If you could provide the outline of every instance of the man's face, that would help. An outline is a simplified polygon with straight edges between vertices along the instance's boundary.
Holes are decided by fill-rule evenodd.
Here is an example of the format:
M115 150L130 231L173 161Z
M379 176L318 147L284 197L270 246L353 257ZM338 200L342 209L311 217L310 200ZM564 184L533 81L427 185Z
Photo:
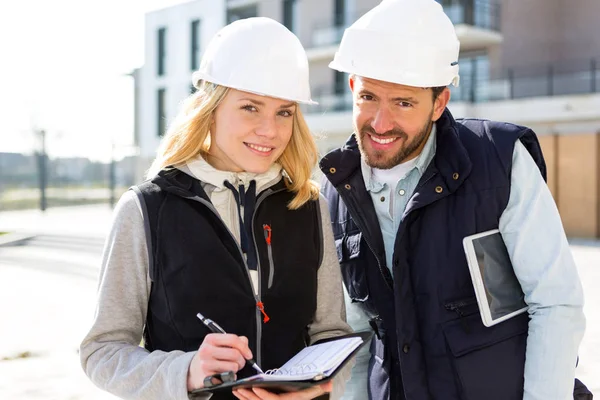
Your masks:
M437 121L443 112L449 100L449 90L445 89L434 102L431 88L427 89L408 86L355 76L351 76L350 85L353 95L353 122L361 155L369 166L380 169L388 169L418 156L421 152L429 135L433 122Z

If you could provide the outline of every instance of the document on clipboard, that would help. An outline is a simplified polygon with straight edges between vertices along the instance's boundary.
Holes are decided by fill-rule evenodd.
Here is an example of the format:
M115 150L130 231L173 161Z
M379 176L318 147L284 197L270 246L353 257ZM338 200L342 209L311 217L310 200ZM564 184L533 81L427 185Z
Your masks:
M295 391L327 382L335 376L369 339L373 333L368 332L353 334L335 338L327 339L303 349L279 368L267 371L263 374L259 374L246 378L210 387L191 391L190 395L228 391L244 387L259 387L275 389L275 391Z

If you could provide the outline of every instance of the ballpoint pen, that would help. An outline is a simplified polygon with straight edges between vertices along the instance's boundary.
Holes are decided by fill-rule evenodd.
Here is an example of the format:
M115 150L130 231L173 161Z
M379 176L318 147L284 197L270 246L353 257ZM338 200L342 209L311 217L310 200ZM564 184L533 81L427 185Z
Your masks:
M197 313L197 318L199 318L205 326L206 326L214 333L220 333L224 334L226 333L224 329L220 327L217 323L210 319L204 317L201 313ZM251 367L261 374L265 374L262 370L258 365L253 359L247 359L246 362L251 365Z

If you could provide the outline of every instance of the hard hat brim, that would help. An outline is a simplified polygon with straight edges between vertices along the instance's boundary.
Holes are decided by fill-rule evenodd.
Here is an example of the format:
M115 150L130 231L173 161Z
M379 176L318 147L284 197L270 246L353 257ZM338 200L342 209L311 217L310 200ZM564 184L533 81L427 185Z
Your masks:
M297 103L311 105L318 105L319 103L311 99L305 99L286 97L279 96L272 94L257 91L247 88L241 86L243 85L227 84L202 71L195 71L192 75L192 80L194 87L198 88L200 81L204 80L205 81L222 86L249 93L262 96L275 98L277 99L296 102Z

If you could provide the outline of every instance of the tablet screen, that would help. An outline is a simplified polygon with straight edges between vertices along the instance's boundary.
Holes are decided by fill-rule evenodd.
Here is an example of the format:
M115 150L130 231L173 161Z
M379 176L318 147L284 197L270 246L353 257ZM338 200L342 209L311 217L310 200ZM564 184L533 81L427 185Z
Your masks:
M473 246L477 260L492 318L494 320L498 319L513 312L520 310L527 306L524 300L524 294L515 274L506 248L504 242L500 233L493 234L473 239Z

